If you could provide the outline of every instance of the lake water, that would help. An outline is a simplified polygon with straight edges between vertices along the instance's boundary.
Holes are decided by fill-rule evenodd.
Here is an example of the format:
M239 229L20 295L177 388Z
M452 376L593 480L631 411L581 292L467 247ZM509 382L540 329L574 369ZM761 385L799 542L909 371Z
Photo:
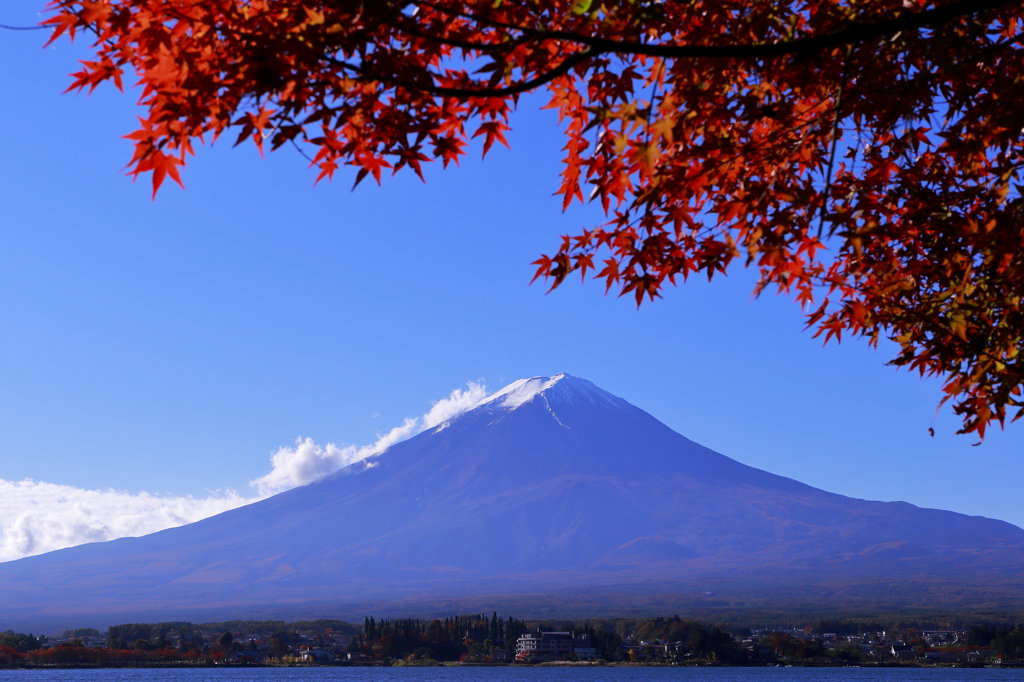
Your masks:
M940 668L918 669L866 668L667 668L650 667L620 668L610 667L573 668L543 667L521 668L489 667L414 668L324 668L145 669L37 670L0 670L0 682L792 682L1013 682L1024 679L1024 669L962 669Z

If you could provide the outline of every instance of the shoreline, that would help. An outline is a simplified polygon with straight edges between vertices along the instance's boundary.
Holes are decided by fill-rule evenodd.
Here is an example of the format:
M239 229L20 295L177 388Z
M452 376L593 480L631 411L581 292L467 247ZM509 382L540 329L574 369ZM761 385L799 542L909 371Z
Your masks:
M681 662L637 662L621 661L602 663L579 661L550 661L535 663L511 663L436 661L383 661L305 664L300 663L278 664L208 662L126 662L122 664L36 664L0 666L0 671L13 670L82 669L142 669L241 668L318 668L471 667L530 668L559 667L586 668L680 668L684 667L715 668L860 668L915 669L949 668L962 669L1024 669L1024 661L998 664L990 663L941 663L873 662L854 665L831 662L767 663L732 663L708 661Z

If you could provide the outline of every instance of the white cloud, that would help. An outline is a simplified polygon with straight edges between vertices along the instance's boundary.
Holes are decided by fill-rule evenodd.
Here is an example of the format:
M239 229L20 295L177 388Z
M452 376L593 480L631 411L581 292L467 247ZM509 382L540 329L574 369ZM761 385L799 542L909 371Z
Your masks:
M321 447L309 438L296 440L294 447L281 447L271 456L272 470L267 474L251 482L262 495L272 494L312 482L323 476L383 451L392 445L441 424L474 406L488 395L486 388L482 383L470 382L466 389L456 389L446 398L435 402L427 413L418 418L408 418L400 425L379 436L375 443L361 447L349 445L337 446L333 442Z
M89 490L63 485L25 480L17 482L0 479L0 561L7 561L80 544L146 534L196 521L252 502L259 498L243 498L233 491L216 492L204 498L163 496L146 493L133 494L114 490Z
M372 445L358 446L317 445L312 439L298 439L293 448L281 447L271 457L272 471L250 483L260 492L257 497L245 498L231 490L214 492L202 498L153 495L145 492L135 494L110 489L92 490L31 480L11 481L0 479L0 562L7 561L81 544L143 535L194 522L258 500L268 495L311 482L348 465L379 453L394 444L441 424L474 406L488 395L484 384L471 382L466 389L456 389L446 398L438 401L421 417L407 419L400 425L383 434Z
M448 398L433 403L432 407L422 418L422 426L421 431L430 429L470 409L489 395L484 384L474 382L470 382L464 391L457 389L453 391Z

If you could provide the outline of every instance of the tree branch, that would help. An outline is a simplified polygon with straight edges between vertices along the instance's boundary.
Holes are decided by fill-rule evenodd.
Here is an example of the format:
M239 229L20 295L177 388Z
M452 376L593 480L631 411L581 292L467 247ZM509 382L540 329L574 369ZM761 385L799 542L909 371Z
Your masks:
M415 85L415 87L434 94L461 98L468 97L502 97L521 94L545 84L566 73L575 66L601 54L604 51L587 48L566 58L556 67L532 79L514 85L501 88L486 88L478 90L437 86L425 86Z
M492 21L476 15L469 15L448 10L426 0L418 0L417 4L422 4L438 11L470 19L508 30L520 31L535 40L561 40L586 45L602 53L632 54L666 58L761 58L781 56L849 45L871 39L927 27L1003 6L1021 4L1021 0L961 0L920 12L908 13L895 18L866 23L857 23L832 33L776 43L708 45L647 44L612 40L565 31L544 31Z
M352 71L362 77L372 79L408 90L419 91L435 95L459 98L486 97L502 97L521 94L545 84L566 73L575 66L601 54L601 52L587 48L566 58L557 66L532 79L510 86L499 88L484 87L480 89L456 88L376 77L361 67L329 57L326 60L335 65Z
M521 94L551 81L587 59L607 53L631 54L665 58L729 58L752 59L782 56L844 46L850 47L858 42L943 23L983 11L1008 5L1021 4L1021 0L960 0L925 11L905 14L896 18L867 23L858 23L830 34L774 43L715 45L666 45L623 42L562 31L543 31L496 21L448 9L428 0L414 0L415 4L423 5L442 13L485 23L502 29L519 31L525 34L517 41L538 40L558 40L586 45L589 49L567 58L555 68L527 81L503 88L483 88L479 90L399 83L405 87L443 96L462 97L484 96L499 97ZM470 43L432 36L403 28L418 37L469 49L487 51L497 46ZM1005 42L1016 42L1016 38Z

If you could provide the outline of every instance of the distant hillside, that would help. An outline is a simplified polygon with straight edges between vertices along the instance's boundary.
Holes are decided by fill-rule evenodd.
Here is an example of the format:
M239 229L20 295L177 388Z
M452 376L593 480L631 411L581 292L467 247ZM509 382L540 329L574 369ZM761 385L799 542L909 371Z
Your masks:
M981 609L1006 605L1023 594L1024 530L1005 522L895 503L870 502L833 494L738 463L684 438L640 409L580 378L561 375L517 381L459 417L313 484L190 525L136 538L79 546L0 565L0 622L65 618L71 627L88 614L125 623L130 614L149 620L297 617L352 617L351 609L419 604L425 609L460 606L448 613L490 609L500 597L525 616L608 615L612 605L633 608L648 602L652 610L775 608L784 603L823 609Z

